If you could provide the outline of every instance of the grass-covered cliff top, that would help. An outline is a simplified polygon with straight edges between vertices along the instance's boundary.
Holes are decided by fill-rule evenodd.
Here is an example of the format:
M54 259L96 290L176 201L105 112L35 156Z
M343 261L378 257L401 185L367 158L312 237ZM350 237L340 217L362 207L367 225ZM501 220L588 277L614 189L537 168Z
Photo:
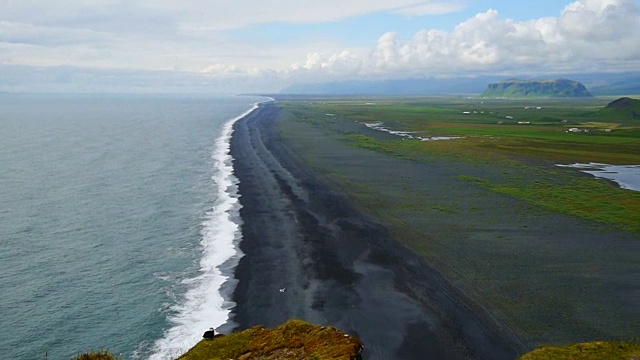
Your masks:
M640 343L626 342L601 342L593 342L577 344L563 347L542 347L521 357L520 360L601 360L605 359L610 360L636 360L640 359Z
M250 360L273 359L315 359L319 360L340 359L346 360L359 359L362 345L359 340L335 328L316 326L300 320L292 320L280 326L270 330L260 326L225 336L220 336L210 340L203 340L178 359L183 360L222 360L235 359Z

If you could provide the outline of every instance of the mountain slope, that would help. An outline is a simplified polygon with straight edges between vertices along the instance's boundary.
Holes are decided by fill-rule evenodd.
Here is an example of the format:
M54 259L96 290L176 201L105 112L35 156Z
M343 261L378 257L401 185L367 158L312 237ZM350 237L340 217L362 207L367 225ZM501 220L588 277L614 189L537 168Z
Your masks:
M599 114L613 120L633 122L640 121L640 100L627 97L623 97L608 103L607 106L599 110Z

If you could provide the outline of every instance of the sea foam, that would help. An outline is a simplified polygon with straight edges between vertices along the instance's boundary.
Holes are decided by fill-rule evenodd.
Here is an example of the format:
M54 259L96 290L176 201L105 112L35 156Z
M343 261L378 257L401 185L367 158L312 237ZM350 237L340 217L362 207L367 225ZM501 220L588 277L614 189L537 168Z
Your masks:
M153 353L149 358L153 360L163 360L174 359L195 345L202 337L203 332L210 327L217 328L229 323L231 311L235 304L230 298L237 282L234 277L233 271L243 255L238 246L241 239L241 222L239 214L240 207L238 189L238 181L233 172L232 157L230 153L230 141L233 131L233 124L257 109L260 103L255 103L252 108L239 116L230 120L224 125L220 136L216 141L212 157L216 173L211 177L217 190L213 208L207 212L202 224L201 237L202 254L199 272L196 277L183 280L183 284L189 289L180 303L172 306L172 314L169 318L172 327L165 331L162 338L155 342Z

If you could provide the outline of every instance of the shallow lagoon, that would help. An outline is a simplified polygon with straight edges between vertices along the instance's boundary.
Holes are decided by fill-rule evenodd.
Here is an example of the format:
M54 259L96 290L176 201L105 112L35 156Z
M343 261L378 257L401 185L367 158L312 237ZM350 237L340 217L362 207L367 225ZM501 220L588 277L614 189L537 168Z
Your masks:
M621 188L636 191L640 191L640 165L613 165L598 163L590 163L586 164L574 163L576 164L564 165L560 164L557 166L566 167L570 167L579 169L583 172L588 173L596 177L611 180L617 183Z
M400 131L392 130L384 126L384 123L380 122L374 123L364 123L365 126L372 129L390 133L391 134L411 139L417 139L421 141L428 141L449 140L461 138L456 136L443 136L423 137L415 135L411 135L417 132L412 132Z

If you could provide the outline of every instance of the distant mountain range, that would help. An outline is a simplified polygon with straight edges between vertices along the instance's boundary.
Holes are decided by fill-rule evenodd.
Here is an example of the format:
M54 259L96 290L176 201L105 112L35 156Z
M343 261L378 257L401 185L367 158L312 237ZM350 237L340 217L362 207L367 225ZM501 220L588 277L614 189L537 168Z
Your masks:
M477 77L444 78L405 79L360 81L345 81L309 84L294 84L281 90L280 94L321 95L387 95L391 96L410 95L464 94L480 94L487 89L488 84L503 81L504 76L479 76ZM625 95L640 94L640 72L629 72L627 73L600 73L578 74L565 74L553 77L567 78L582 83L592 95ZM541 79L521 77L526 80L541 80Z
M512 79L489 84L484 92L479 96L486 97L507 97L511 98L526 97L591 97L593 96L582 83L575 81L566 79L546 80L524 80Z

